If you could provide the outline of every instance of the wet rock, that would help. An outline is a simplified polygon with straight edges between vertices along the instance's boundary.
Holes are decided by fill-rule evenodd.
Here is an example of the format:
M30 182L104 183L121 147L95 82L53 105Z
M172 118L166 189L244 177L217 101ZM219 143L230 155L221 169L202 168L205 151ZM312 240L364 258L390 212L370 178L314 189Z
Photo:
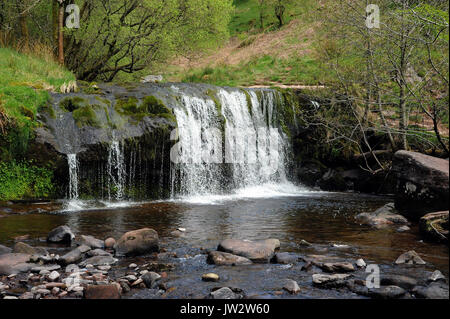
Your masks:
M109 249L113 249L115 244L116 244L116 240L114 238L110 237L106 239L104 243L105 244L105 248Z
M128 268L133 269L137 268L139 266L137 264L133 263L129 265Z
M296 294L300 292L300 287L299 287L297 282L293 280L289 279L286 279L284 282L283 289L287 291L292 294Z
M272 260L274 262L280 264L292 264L296 263L299 259L299 257L298 255L286 252L282 252L284 253L276 253Z
M417 220L425 214L430 212L445 211L449 209L449 164L448 160L438 158L414 152L404 151L399 151L395 153L393 164L393 170L397 178L397 185L395 197L395 205L397 209L410 218Z
M313 245L307 241L302 239L299 244L299 246L308 247Z
M84 245L91 247L91 249L102 249L105 247L104 242L103 240L97 239L95 237L86 235L81 235L80 238L79 242Z
M64 255L60 257L61 262L65 265L74 264L82 260L82 253L79 248L76 248Z
M87 267L88 265L97 266L111 265L117 263L115 262L119 261L111 256L95 256L85 260L79 264L82 267Z
M87 255L91 257L98 256L111 256L111 257L113 256L109 253L101 249L93 249L95 250L91 250L87 252Z
M155 252L159 252L159 240L157 232L155 230L147 228L131 231L124 234L117 242L115 246L116 255L121 256L129 256L142 255L148 253Z
M39 273L44 270L46 270L50 272L53 271L61 269L61 266L56 264L52 265L38 266L33 266L35 267L31 268L31 272L35 273Z
M448 243L449 225L449 211L444 211L442 212L438 212L426 214L425 216L421 217L419 225L420 230L424 235L427 239L437 242Z
M399 256L395 262L395 264L417 264L422 265L427 263L415 252L416 251L411 250Z
M407 290L411 290L413 288L417 285L417 280L414 280L416 279L401 275L385 275L381 277L380 281L381 285L386 286L397 286Z
M86 299L120 299L121 297L117 285L113 284L111 285L89 285L86 287L85 296Z
M371 213L363 213L356 215L355 219L362 224L370 226L376 228L381 228L385 227L389 225L397 224L407 224L408 220L403 216L397 213L394 203L389 203Z
M403 288L396 286L393 285L389 286L382 286L379 288L368 289L368 295L373 298L380 299L395 299L403 297L406 293L406 292Z
M219 275L218 275L214 273L210 273L202 275L202 279L203 281L212 282L216 282L220 280L220 279Z
M79 270L80 270L78 266L74 264L71 264L67 265L65 269L65 273L70 273L79 272Z
M111 268L111 266L107 265L103 265L97 266L98 269L102 271L109 271Z
M34 299L34 294L31 292L27 292L23 293L20 297L19 295L19 299L25 300L29 300Z
M79 251L83 254L91 250L91 247L83 244L84 245L81 245L78 247Z
M361 268L366 267L366 262L362 259L361 258L357 260L356 263L357 267Z
M57 271L53 271L46 277L51 281L57 281L55 280L59 279L60 275Z
M14 296L6 296L2 298L5 300L14 300L18 299L18 297Z
M413 293L416 297L420 298L431 299L449 299L449 293L448 286L446 286L441 283L436 282L431 284L428 287L418 286L413 289Z
M446 282L446 279L444 275L438 270L437 270L433 272L428 279L429 282L433 282L440 281Z
M173 230L175 231L170 232L170 235L173 237L180 237L184 236L184 233L178 230Z
M7 253L0 256L0 275L7 275L16 274L21 272L28 271L34 264L26 264L30 259L31 255L27 254L15 253Z
M339 262L335 263L324 263L319 265L319 266L323 271L331 273L338 272L350 272L355 271L355 268L352 263L346 262Z
M403 226L402 226L398 228L397 227L397 232L406 232L410 230L410 227L409 227L405 225Z
M219 243L218 250L247 258L254 262L259 262L266 263L270 261L274 254L276 249L280 248L280 242L276 239L270 239L259 241L238 240L234 239L227 239Z
M233 266L238 265L247 265L252 264L252 261L247 258L239 256L224 252L213 251L209 251L207 259L207 262L211 264L222 265L229 265Z
M147 288L153 288L161 278L162 277L158 274L154 272L147 272L146 274L142 275L141 279L143 280Z
M65 226L60 226L54 229L48 234L47 239L48 242L66 244L70 244L75 237L75 236L69 227L64 225Z
M331 275L321 274L314 274L313 273L312 278L313 285L322 288L337 288L341 287L346 286L346 280L350 278L350 275L346 274L335 274Z
M48 255L48 252L43 248L38 248L40 247L35 248L25 243L21 242L17 242L14 246L13 251L15 253L20 253L34 255Z
M0 255L7 254L12 252L12 249L8 247L1 245L0 246Z
M213 299L239 299L239 295L233 292L230 288L226 287L223 287L219 289L212 292L211 292L209 297Z

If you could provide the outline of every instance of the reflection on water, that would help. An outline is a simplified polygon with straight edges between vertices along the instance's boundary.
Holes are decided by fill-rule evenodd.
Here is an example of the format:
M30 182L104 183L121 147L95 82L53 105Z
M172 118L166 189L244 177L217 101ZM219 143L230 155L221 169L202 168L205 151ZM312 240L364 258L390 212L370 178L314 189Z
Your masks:
M150 226L159 232L163 245L170 249L187 246L213 248L224 238L254 239L279 238L282 244L282 250L305 253L305 249L298 245L302 239L319 245L314 249L322 249L324 254L335 254L352 258L363 257L367 262L391 263L403 252L412 249L416 250L426 260L448 275L448 251L447 246L422 242L417 226L413 225L411 232L399 233L391 228L384 230L374 230L357 224L354 219L355 215L361 212L374 210L392 199L387 198L346 193L319 193L309 192L299 196L290 196L267 198L256 198L246 197L207 204L195 204L191 202L173 201L164 201L141 203L118 204L110 208L106 202L99 210L87 207L81 211L60 213L37 213L25 215L15 215L0 219L0 243L12 246L14 237L29 234L33 238L45 237L52 228L64 224L68 224L76 234L85 234L103 238L110 236L117 238L127 231ZM179 227L187 228L184 238L170 238L170 232ZM350 244L351 249L345 250L330 247L330 243Z

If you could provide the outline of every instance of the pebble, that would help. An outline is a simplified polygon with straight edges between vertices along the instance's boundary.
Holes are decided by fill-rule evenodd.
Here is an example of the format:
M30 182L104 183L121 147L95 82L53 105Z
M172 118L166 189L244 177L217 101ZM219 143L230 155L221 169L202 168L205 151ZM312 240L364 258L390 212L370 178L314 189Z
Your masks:
M137 264L133 263L131 263L128 267L128 268L133 269L137 268L139 266Z
M50 274L50 271L46 269L44 269L40 271L39 274L39 275L44 276Z
M98 269L104 271L109 271L111 268L111 266L107 265L100 265L102 266L97 266Z
M218 275L214 273L207 273L209 274L205 274L202 276L202 280L205 281L211 282L215 282L219 281L220 278L219 275Z
M445 277L439 270L435 270L430 276L428 279L428 281L433 282L440 281L444 281L445 283L446 279Z
M48 275L48 279L51 281L57 281L55 280L59 279L60 275L57 271L53 271Z
M284 285L283 284L283 289L287 291L292 294L296 294L300 292L300 287L299 287L297 282L293 280L289 279L286 279Z
M137 280L137 277L134 275L128 275L123 278L127 279L129 282L133 282Z
M366 265L365 261L361 258L357 260L356 263L357 267L361 268L366 267Z

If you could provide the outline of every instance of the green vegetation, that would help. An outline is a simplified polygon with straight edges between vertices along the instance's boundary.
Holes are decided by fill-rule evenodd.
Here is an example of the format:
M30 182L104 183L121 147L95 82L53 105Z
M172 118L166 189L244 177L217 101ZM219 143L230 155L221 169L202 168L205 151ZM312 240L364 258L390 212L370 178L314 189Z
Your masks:
M14 200L28 198L46 198L52 196L55 189L53 183L52 184L53 173L50 168L34 166L32 162L18 162L13 161L9 162L0 162L0 201L5 200Z

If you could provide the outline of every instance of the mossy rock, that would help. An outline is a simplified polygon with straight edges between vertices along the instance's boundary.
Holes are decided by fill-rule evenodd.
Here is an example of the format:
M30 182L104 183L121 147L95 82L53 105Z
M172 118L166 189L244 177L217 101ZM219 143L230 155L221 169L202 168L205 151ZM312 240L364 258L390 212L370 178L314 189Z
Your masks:
M139 102L137 98L133 97L131 97L127 99L118 99L116 103L114 108L119 114L126 115L135 115L141 113L146 113L141 111L143 110L139 107Z
M73 112L78 109L84 106L88 105L88 101L85 99L78 96L73 96L75 97L68 97L59 102L59 105L62 110L68 112Z
M100 127L100 123L95 112L93 108L93 106L87 105L88 106L83 106L73 111L73 117L78 127L89 126L96 127Z

